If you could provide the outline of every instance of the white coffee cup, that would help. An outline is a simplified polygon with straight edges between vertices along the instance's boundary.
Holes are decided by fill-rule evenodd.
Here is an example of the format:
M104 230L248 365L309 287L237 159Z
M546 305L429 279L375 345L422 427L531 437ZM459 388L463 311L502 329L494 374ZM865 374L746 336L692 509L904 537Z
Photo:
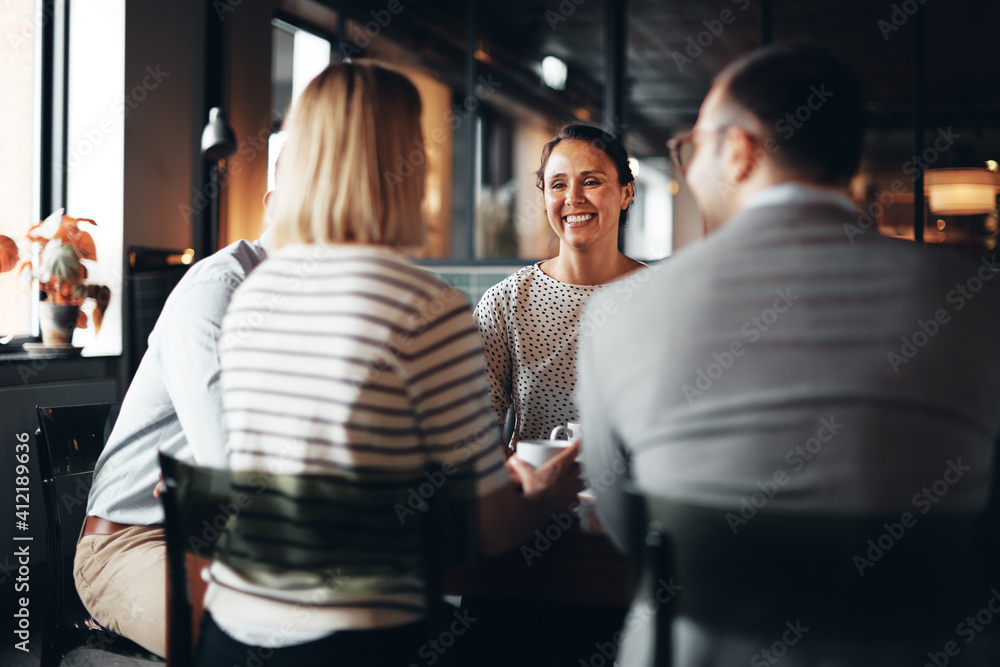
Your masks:
M550 432L550 440L559 440L561 435L566 435L569 441L573 441L579 439L582 435L582 428L580 424L571 422L564 425L557 426Z
M555 456L564 449L572 445L572 440L540 439L538 440L525 440L517 442L515 455L523 461L536 468L544 465L547 461Z

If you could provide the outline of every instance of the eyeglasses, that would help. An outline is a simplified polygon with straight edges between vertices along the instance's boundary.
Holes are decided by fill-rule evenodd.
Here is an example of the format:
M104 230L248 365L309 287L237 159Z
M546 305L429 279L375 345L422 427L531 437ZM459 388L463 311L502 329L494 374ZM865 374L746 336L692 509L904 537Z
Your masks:
M695 136L699 134L719 134L734 126L733 124L726 124L710 129L696 129L673 138L666 142L674 165L681 176L685 176L693 158L695 150Z

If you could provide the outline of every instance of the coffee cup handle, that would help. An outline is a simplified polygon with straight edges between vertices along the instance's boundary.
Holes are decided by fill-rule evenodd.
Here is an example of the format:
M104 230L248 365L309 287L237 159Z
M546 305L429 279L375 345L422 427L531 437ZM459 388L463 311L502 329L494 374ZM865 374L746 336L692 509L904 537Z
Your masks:
M559 436L565 433L568 439L572 440L574 435L573 431L565 425L556 426L551 432L549 439L551 440L555 440L559 439Z

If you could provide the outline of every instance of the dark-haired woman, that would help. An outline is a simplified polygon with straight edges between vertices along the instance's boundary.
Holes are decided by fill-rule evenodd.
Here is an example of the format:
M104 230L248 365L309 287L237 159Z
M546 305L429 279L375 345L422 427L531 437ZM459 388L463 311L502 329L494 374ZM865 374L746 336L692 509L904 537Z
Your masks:
M544 146L536 178L543 195L548 222L560 242L557 256L522 269L485 292L475 311L485 351L492 406L500 423L504 424L509 407L513 403L516 420L512 441L546 438L553 427L580 419L573 400L579 321L585 302L601 286L614 281L644 266L623 254L619 248L619 236L634 196L634 179L623 142L592 126L568 125Z
M619 236L635 194L634 179L623 143L598 128L572 124L562 129L543 149L536 182L543 194L547 219L560 242L557 256L524 268L486 292L475 311L485 351L492 406L502 425L512 402L517 420L511 442L548 437L553 426L580 421L574 398L580 315L588 298L601 287L644 266L619 250ZM626 609L466 596L462 601L466 611L479 620L460 649L459 664L474 664L480 667L511 665L548 667L589 663L598 645L616 646L613 639L621 629ZM507 463L516 475L531 472L520 460L512 456Z

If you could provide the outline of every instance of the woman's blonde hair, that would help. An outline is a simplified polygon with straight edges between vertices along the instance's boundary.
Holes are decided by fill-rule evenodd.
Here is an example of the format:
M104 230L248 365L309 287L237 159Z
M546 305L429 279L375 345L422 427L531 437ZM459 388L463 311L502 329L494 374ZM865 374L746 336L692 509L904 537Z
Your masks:
M286 120L287 139L282 150L277 178L273 238L274 248L296 243L329 243L350 242L405 246L420 246L424 238L422 203L426 160L419 121L421 105L417 89L404 75L371 62L332 64L308 84Z

